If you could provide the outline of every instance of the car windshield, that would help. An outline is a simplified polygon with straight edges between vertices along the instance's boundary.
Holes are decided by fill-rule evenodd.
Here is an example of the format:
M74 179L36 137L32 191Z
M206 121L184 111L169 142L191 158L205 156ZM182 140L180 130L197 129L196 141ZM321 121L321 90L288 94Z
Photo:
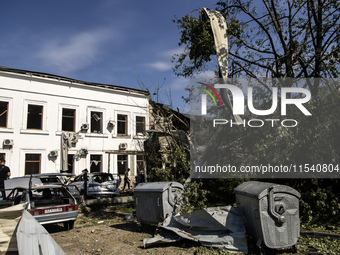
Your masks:
M94 175L93 178L94 181L100 183L109 181L113 181L113 179L112 175L108 174L106 175Z

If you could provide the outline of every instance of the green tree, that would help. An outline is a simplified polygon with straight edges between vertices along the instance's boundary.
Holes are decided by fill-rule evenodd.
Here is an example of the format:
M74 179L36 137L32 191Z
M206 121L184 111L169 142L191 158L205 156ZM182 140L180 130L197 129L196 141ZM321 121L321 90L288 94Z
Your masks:
M229 77L251 77L256 78L260 77L279 78L288 77L292 78L309 77L338 77L339 73L340 37L340 3L336 0L290 0L286 1L270 0L255 1L251 0L229 0L217 2L218 10L226 17L229 46ZM202 17L198 19L189 14L183 17L174 19L181 31L181 35L179 45L185 45L185 52L172 57L175 63L174 72L180 76L189 77L197 71L204 71L215 56L214 43L209 21L201 11ZM310 90L314 95L318 93L319 85L315 84L308 84Z
M340 53L340 3L335 0L290 0L286 1L270 0L231 0L217 2L217 9L226 17L229 46L229 77L274 78L322 78L306 82L305 86L312 92L312 100L308 105L313 117L300 118L299 126L293 132L278 128L248 129L244 132L238 128L229 130L224 141L216 141L224 151L224 156L230 159L230 164L260 164L264 162L276 164L301 163L328 163L338 164L340 152L338 131L340 126L339 117L339 85L332 86L321 82L323 78L338 78L340 69L339 57ZM218 66L212 67L216 52L209 20L202 11L199 19L189 15L174 20L181 31L180 44L185 46L184 53L173 56L174 70L177 76L190 77L196 73L211 68L218 72ZM338 181L334 179L326 180L299 179L283 180L276 179L275 182L289 185L301 192L302 196L301 203L302 219L306 222L339 221L340 214ZM227 197L234 197L233 188L237 185L237 181L225 180L207 180L200 189L209 189L209 197L216 203L230 202L220 197L220 193ZM298 113L293 110L289 112L293 119Z

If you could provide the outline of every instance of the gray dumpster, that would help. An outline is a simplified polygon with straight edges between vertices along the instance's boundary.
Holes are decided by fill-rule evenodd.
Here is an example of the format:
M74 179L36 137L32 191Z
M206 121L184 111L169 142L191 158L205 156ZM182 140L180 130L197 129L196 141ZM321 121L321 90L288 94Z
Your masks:
M177 213L179 210L179 205L181 198L181 194L184 189L183 185L179 183L175 182L152 182L150 183L141 183L136 186L134 190L134 198L136 206L136 213L138 224L141 225L142 223L149 224L157 224L164 221L168 214L170 214L173 212Z
M240 208L244 218L246 230L249 235L256 239L257 243L257 246L261 247L263 243L266 247L274 249L289 247L297 244L300 232L299 207L299 203L300 193L288 186L270 183L250 181L240 184L235 190L237 204Z

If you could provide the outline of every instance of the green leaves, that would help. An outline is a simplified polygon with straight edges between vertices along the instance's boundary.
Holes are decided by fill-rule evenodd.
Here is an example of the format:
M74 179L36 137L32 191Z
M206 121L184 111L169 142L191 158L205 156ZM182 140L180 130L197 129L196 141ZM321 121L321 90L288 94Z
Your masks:
M229 48L229 64L235 63L239 68L230 68L229 76L274 77L338 77L340 65L338 58L340 51L340 10L338 1L330 0L311 1L303 0L290 2L272 1L229 0L217 2L218 10L226 17ZM179 76L189 77L197 71L205 70L215 54L213 38L208 20L203 16L198 19L189 14L181 18L174 20L181 32L179 45L185 45L185 53L174 56L173 61L175 63L174 72Z
M177 24L179 29L181 29L181 35L180 39L179 46L185 45L185 52L181 54L174 55L172 60L175 64L174 71L176 75L181 76L188 77L192 75L195 70L205 70L205 64L211 62L211 56L217 54L215 53L213 37L209 21L205 21L194 18L193 16L188 14L180 19L173 20Z
M201 182L191 182L186 185L186 186L185 190L182 195L184 199L184 204L182 208L181 209L181 213L187 213L191 212L195 210L201 209L206 207L207 198L206 196L209 192L203 189L202 188L203 183Z

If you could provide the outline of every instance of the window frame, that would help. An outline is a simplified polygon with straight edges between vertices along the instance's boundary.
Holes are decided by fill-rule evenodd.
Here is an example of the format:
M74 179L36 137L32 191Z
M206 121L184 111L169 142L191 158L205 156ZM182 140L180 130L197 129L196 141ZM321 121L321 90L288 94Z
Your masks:
M2 159L6 160L6 152L0 152L0 159Z
M108 135L106 132L107 129L105 129L104 122L104 121L106 118L106 110L107 109L98 107L92 106L88 107L87 108L87 114L86 123L90 126L88 131L85 134L85 136L90 137L108 137ZM91 112L101 112L102 114L102 118L101 123L102 133L93 132L93 133L91 132L92 128L91 121L91 116L92 118Z
M101 111L91 110L90 113L90 118L89 116L90 122L90 133L93 134L103 134L103 112ZM96 123L93 121L96 121L96 122L100 121L99 126L100 126L99 131L95 132L94 128L95 128L93 123ZM96 114L99 118L99 120L97 121L93 118L95 117L92 116ZM97 115L99 114L100 116Z
M129 119L129 115L125 113L117 113L117 128L116 133L117 131L117 136L128 136L129 134L129 129L128 131L129 126L128 123ZM124 126L125 131L124 133L120 133L119 131L119 127L121 122L125 123L125 128ZM124 116L127 118L124 120L119 120L119 116Z
M42 163L42 153L36 152L26 152L24 158L24 175L37 174L40 174L41 173ZM39 162L39 171L36 173L37 172L31 173L27 173L26 171L27 167L27 163L35 163L38 161L28 162L27 161L27 155L39 155L39 159L38 164Z
M89 158L90 162L90 171L88 172L92 173L97 172L101 172L99 173L103 172L103 155L101 154L92 153L92 155L91 153ZM99 171L92 171L92 162L95 161L91 158L94 157L100 157L100 162L99 160L100 165L99 167Z
M46 130L47 126L47 102L42 101L26 100L25 99L24 107L23 122L23 130L20 132L25 133L37 133L48 134L48 131ZM43 110L42 115L42 129L29 129L27 128L28 112L28 105L31 105L42 106Z
M145 135L146 127L146 117L141 115L135 115L135 131L136 135L140 135L140 133L141 133L143 137ZM138 127L141 123L143 127L143 131L141 132L138 132ZM143 122L137 121L137 118L143 118Z
M146 164L144 155L138 154L136 156L136 167L137 173L138 173L143 170L145 171ZM138 166L142 165L142 168L141 168ZM141 157L141 159L138 158Z
M0 127L0 130L4 132L13 132L12 128L13 112L13 100L12 98L4 97L0 97L0 101L2 102L6 102L7 104L7 110L6 123L6 127Z
M7 105L6 109L7 108L4 112L3 111L2 113L0 108L0 118L2 118L2 115L6 114L5 115L5 125L3 126L1 126L1 120L0 123L0 128L8 128L9 111L9 103L10 102L6 101L0 99L0 104L2 103L6 103Z
M129 155L127 154L117 154L117 173L120 175L124 175L125 172L129 166ZM121 170L120 164L123 165L122 162L124 163L124 167L123 171L119 171ZM126 159L121 159L119 158L123 156L125 158L126 156Z
M61 112L62 110L61 117L61 131L70 132L76 132L76 120L77 114L76 109L72 108L62 107ZM70 121L69 121L70 123L65 123L68 122L68 121L66 121L71 119L73 120L72 127L73 125L73 130L66 130L65 126L67 126L72 122ZM73 112L73 116L64 114L64 110L71 111Z
M75 115L74 126L75 131L64 131L65 132L75 132L79 131L80 127L79 122L79 106L77 105L63 104L59 104L58 108L59 108L58 116L58 120L57 133L60 134L63 132L63 113L63 109L68 109L73 110L75 111Z
M67 173L69 173L74 174L75 172L75 155L73 154L68 154L67 157L68 170ZM72 162L69 161L71 160Z
M43 122L44 112L44 108L42 105L32 104L28 104L27 106L26 117L27 115L26 129L29 130L43 130ZM30 106L33 107L41 109L42 110L37 113L39 114L30 115L33 110L34 109L30 109ZM37 115L42 115L38 118L40 118L40 123L37 121L36 123L32 118ZM36 127L28 127L30 126L28 125L33 126L36 124L38 126ZM31 119L30 120L30 116L32 116Z

